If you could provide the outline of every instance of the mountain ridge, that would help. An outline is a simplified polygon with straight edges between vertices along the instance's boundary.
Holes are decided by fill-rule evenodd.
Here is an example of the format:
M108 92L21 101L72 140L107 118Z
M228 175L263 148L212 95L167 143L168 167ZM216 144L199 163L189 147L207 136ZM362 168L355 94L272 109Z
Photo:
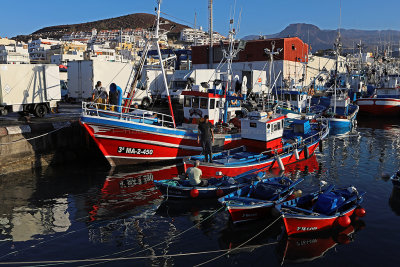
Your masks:
M332 49L337 36L338 30L323 30L313 24L301 23L294 23L287 26L285 29L278 33L262 36L265 38L275 38L294 37L298 37L311 45L313 51L329 49ZM340 29L341 39L344 49L353 49L361 40L364 48L371 50L375 49L377 46L389 41L397 43L400 41L400 31L392 30L369 30L347 29ZM254 35L244 36L244 40L259 39L259 36Z

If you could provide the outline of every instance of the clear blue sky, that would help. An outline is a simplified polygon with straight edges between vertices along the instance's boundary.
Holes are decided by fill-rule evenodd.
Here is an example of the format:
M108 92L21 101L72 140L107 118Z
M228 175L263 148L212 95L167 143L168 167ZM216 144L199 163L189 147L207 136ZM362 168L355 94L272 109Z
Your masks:
M43 27L64 24L72 24L86 22L134 13L154 13L155 0L69 0L65 1L51 0L20 0L18 1L1 1L0 32L0 37L11 37L21 34L28 34ZM236 0L236 16L242 8L242 22L239 37L254 34L271 34L279 32L292 23L311 23L322 29L336 29L339 24L339 0L284 0L280 1L264 0ZM341 27L347 29L382 30L389 29L400 30L400 0L342 0L342 18ZM203 26L204 30L208 29L208 0L163 0L161 11L178 18L184 21L176 21L187 25L194 22L194 13L197 12L197 24ZM226 36L227 34L231 8L233 11L234 0L214 0L214 30ZM164 17L174 20L173 18L163 15Z

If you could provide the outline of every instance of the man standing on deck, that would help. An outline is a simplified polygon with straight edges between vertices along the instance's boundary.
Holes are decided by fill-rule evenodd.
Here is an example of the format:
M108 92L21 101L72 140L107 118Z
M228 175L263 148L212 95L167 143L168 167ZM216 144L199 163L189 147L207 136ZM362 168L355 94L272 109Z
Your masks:
M205 162L209 162L212 163L212 146L214 142L214 140L213 125L209 121L209 117L210 116L206 115L204 117L204 121L199 123L198 128L198 135L197 142L201 144L202 148L203 151L202 151L205 156Z

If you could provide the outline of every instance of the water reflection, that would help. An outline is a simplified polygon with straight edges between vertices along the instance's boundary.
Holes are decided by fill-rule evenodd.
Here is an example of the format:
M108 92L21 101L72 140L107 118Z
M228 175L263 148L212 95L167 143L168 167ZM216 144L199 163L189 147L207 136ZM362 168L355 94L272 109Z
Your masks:
M9 240L16 242L28 241L40 235L48 235L60 232L64 232L68 230L71 225L70 216L68 209L68 198L60 196L44 201L35 199L35 195L38 187L37 178L30 173L21 173L17 174L12 177L5 176L0 178L0 203L2 203L0 206L0 241ZM34 204L32 202L39 202Z
M287 263L294 263L309 262L324 256L330 250L339 244L344 245L354 241L356 232L364 228L365 224L363 220L358 220L345 229L337 233L331 232L326 232L307 236L289 237L282 238L276 250L279 258L282 264Z
M265 246L271 244L276 244L278 240L282 237L284 231L282 230L284 229L282 220L274 221L278 218L276 216L272 216L264 219L243 224L235 225L229 221L227 224L226 228L221 231L219 235L218 242L221 249L232 249L236 248L244 243L250 239L253 238L250 242L246 243L247 248L235 250L236 253L243 252L251 252L256 248L260 246ZM256 236L256 238L252 237Z
M143 170L130 173L119 173L107 177L98 195L90 200L92 202L90 206L91 210L89 212L90 221L111 218L123 212L132 211L136 208L154 203L154 201L161 197L161 193L154 186L153 180L171 179L177 176L180 170L180 166L173 165L171 166L166 166L148 170Z
M389 117L374 119L369 118L371 117L364 116L363 117L359 117L357 120L357 125L359 128L376 129L390 130L395 128L399 128L399 122L398 118L393 117Z

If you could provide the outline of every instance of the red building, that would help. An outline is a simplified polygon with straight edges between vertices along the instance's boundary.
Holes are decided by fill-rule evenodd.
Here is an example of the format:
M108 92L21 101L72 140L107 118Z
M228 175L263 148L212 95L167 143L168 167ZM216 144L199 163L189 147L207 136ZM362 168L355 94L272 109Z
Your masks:
M241 77L252 70L267 70L266 79L268 79L268 64L265 64L270 60L270 56L264 51L267 48L272 51L272 45L275 45L274 51L281 49L280 53L274 56L274 72L272 76L274 77L281 71L282 78L288 81L298 81L305 73L305 67L303 63L309 59L307 58L309 46L297 37L290 37L288 38L280 38L260 40L252 40L247 42L244 50L240 51L233 61L232 67L233 73L239 75ZM192 61L194 69L200 69L209 68L209 45L204 45L202 46L192 46ZM212 68L216 68L221 61L223 54L220 44L214 44L213 49L213 63ZM228 43L224 44L226 51L228 48ZM223 72L226 68L225 64L222 70Z

